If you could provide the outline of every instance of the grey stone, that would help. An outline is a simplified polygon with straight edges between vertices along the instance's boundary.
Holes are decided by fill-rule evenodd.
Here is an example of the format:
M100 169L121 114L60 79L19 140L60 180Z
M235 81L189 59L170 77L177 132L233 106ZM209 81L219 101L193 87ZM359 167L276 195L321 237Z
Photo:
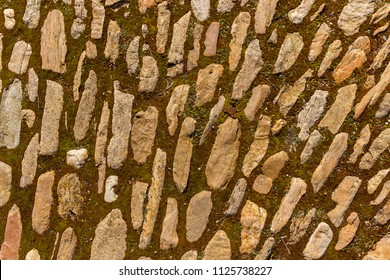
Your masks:
M303 255L305 259L320 259L323 255L327 249L333 237L333 233L331 229L327 223L321 222L311 236L303 252Z
M10 60L8 64L8 69L13 72L17 74L24 74L27 70L29 62L30 57L32 54L32 50L31 45L23 41L20 41L16 42L13 48Z
M240 178L235 185L228 202L227 201L227 206L225 211L224 212L225 215L230 216L236 214L240 206L246 191L247 186L247 182L244 178Z
M34 179L35 177L38 164L38 156L40 147L39 142L39 133L36 133L32 138L29 143L24 154L24 156L22 162L22 175L20 181L20 187L23 188L27 187L33 184Z
M290 69L298 58L299 55L304 45L303 39L301 35L297 33L289 33L287 34L279 52L279 54L274 66L274 70L273 73L276 74L284 72Z

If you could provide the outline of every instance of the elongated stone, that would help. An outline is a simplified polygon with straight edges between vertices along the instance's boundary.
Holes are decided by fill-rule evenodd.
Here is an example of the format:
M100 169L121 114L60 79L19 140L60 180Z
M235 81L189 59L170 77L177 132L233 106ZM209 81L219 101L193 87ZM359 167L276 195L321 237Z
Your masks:
M314 150L317 146L324 138L320 133L318 130L314 130L310 135L300 156L300 162L303 163L307 162L307 161L311 156Z
M25 91L26 91L30 101L32 102L36 102L35 101L38 96L38 87L39 79L36 73L33 68L30 68L28 71L28 84L27 82L26 87Z
M82 72L82 68L85 61L86 55L86 51L83 51L80 56L77 67L73 82L73 99L74 101L78 101L79 100L79 96L80 94L79 89L81 85Z
M362 154L365 147L368 143L370 139L371 135L370 129L370 125L368 124L361 130L359 138L357 140L354 145L354 150L352 154L350 155L349 160L350 163L354 163L356 162L358 157Z
M117 200L118 199L118 195L115 193L115 189L114 189L118 184L118 180L119 180L118 176L114 175L112 175L108 177L106 181L104 197L104 201L108 203L111 203Z
M222 65L218 64L210 64L203 69L199 70L196 85L196 97L195 106L199 107L212 100L215 92L218 81L222 74L224 69Z
M241 12L235 19L232 25L231 31L232 39L229 44L230 51L229 56L229 71L235 71L241 58L242 46L244 42L247 35L247 30L250 24L251 17L248 12Z
M390 180L386 182L385 182L383 186L381 191L375 199L376 200L371 201L370 204L371 205L378 205L382 203L387 197L390 191Z
M204 231L209 220L209 216L211 212L212 208L211 191L201 191L193 196L189 202L186 214L186 239L190 242L194 242L198 240L202 235Z
M223 230L218 230L211 240L210 240L205 249L203 260L230 260L232 252L231 251L231 246L230 241L226 234Z
M387 57L390 52L390 39L389 37L378 52L374 59L374 60L371 65L370 68L375 70L381 68L383 63Z
M309 61L313 61L321 54L323 46L330 34L331 30L331 28L325 23L324 23L320 25L310 46L309 56L308 57Z
M117 22L112 20L110 20L107 32L107 38L104 53L105 58L114 64L119 56L119 46L121 34L121 29Z
M158 5L157 29L156 42L156 44L157 52L161 54L165 52L165 48L168 38L168 34L170 22L171 13L169 9L168 8L168 1L164 1Z
M386 260L390 259L390 252L389 248L390 244L390 234L387 234L376 243L372 249L363 258L363 260Z
M140 73L140 82L138 87L138 91L141 92L153 92L155 89L158 81L159 75L159 71L158 67L157 62L152 56L144 56L142 60L142 67Z
M375 115L376 118L383 118L389 115L390 111L390 92L384 96L384 97Z
M189 85L178 85L172 92L170 100L166 108L166 115L168 126L168 131L171 136L173 136L174 135L178 125L178 117L182 115L187 99L190 87Z
M102 37L104 21L105 17L105 10L104 5L101 4L100 0L92 0L92 12L91 33L91 38L94 39L99 39Z
M83 187L76 173L68 173L61 178L58 183L57 189L58 205L57 210L60 217L64 219L77 220L79 219L82 213L85 200L82 189Z
M289 33L287 34L279 52L278 58L275 63L273 73L276 74L284 72L290 69L293 65L297 59L304 45L302 36L298 32L294 33Z
M12 182L12 167L4 162L0 161L0 207L4 206L9 200L11 194Z
M376 175L371 178L367 183L367 190L368 194L373 194L381 183L382 183L383 179L387 176L390 171L390 168L386 169L383 169L376 173Z
M320 259L326 251L330 243L333 238L333 233L329 225L323 222L321 222L311 236L303 252L303 255L305 259Z
M173 31L173 37L172 37L170 49L168 55L168 63L173 64L177 64L182 62L183 61L184 53L184 45L187 38L187 32L191 15L190 11L183 16L174 24Z
M365 169L366 170L371 168L375 163L382 153L390 147L390 128L386 128L388 129L383 130L376 139L374 139L367 153L364 154L359 164L359 168L361 169Z
M205 49L203 53L204 56L215 56L217 52L217 46L219 34L220 25L219 22L212 22L206 32L204 41Z
M316 0L302 0L299 6L292 10L288 12L288 17L290 21L296 24L301 23L306 15L307 15L315 1Z
M38 164L39 144L39 133L36 133L30 141L26 149L22 162L22 176L20 180L20 187L23 188L30 186L33 182L35 177Z
M326 53L323 60L322 61L319 68L318 73L317 72L318 77L322 77L322 76L331 65L334 60L339 56L342 50L342 45L340 40L335 40L330 44Z
M273 247L275 243L275 238L273 237L269 237L264 243L260 251L256 256L254 260L265 260L269 259L269 257L271 253Z
M140 38L141 37L137 36L129 43L126 54L126 60L128 72L130 75L135 74L137 70L139 67L139 42Z
M376 10L377 11L373 14L369 23L372 24L376 24L380 22L382 20L387 17L390 12L390 3L386 3L388 4L385 4Z
M139 10L141 14L145 14L148 8L149 8L155 5L155 0L138 0L138 2ZM120 0L115 0L113 1L117 2Z
M354 238L356 233L359 226L360 221L357 213L355 212L354 212L349 215L347 219L347 223L344 227L340 229L339 236L338 240L335 246L335 250L338 251L343 249L351 243Z
M95 151L94 156L95 164L99 166L100 165L104 162L105 162L105 153L108 136L108 130L110 114L110 110L108 106L108 102L106 100L103 105L103 106L96 136Z
M133 228L137 230L142 226L142 224L144 216L144 203L147 193L148 188L148 184L143 182L138 181L133 185L132 189L131 206L131 217Z
M218 0L217 12L220 13L226 13L231 11L234 6L236 2L233 0Z
M41 0L27 0L25 9L23 17L23 21L26 26L31 29L38 27L40 16L40 14Z
M191 6L195 17L201 22L205 20L209 17L210 9L210 0L191 0Z
M29 62L30 57L32 54L32 50L31 45L21 40L21 41L16 42L13 48L12 52L11 57L8 64L8 69L13 72L17 74L24 74L27 70Z
M208 123L206 125L203 131L201 138L199 142L199 145L202 145L205 141L207 136L211 130L214 124L218 118L222 111L224 107L225 101L225 97L222 95L221 95L218 100L217 104L214 105L210 112Z
M187 71L191 71L193 69L198 66L198 61L200 54L200 42L204 28L202 24L196 23L192 33L193 37L193 49L190 50L188 54L187 63Z
M274 15L276 11L276 7L279 0L259 0L256 11L255 16L255 29L256 33L263 34L267 33L266 32L266 28L270 26L272 22Z
M305 215L304 212L300 211L292 220L290 227L290 236L289 240L287 244L295 244L300 241L302 237L306 234L308 228L316 212L316 208L311 208Z
M178 221L178 208L176 199L172 198L168 198L167 205L166 214L163 223L162 227L162 231L160 239L160 248L165 250L167 249L176 247L178 243L177 227Z
M269 95L271 91L270 87L267 85L259 85L252 89L252 94L244 110L244 112L249 121L253 121L257 112L262 106Z
M245 192L247 187L247 183L245 179L241 177L237 182L232 192L228 202L227 203L227 207L225 211L224 210L224 214L228 216L236 214L239 207L245 194Z
M375 0L349 0L347 5L343 9L338 19L337 24L342 30L346 36L351 36L359 31L360 25L365 22L370 15L374 13L375 7Z
M271 156L264 162L262 167L261 170L262 170L264 175L272 179L272 180L276 179L279 175L285 164L289 159L289 158L288 154L284 151L283 151L276 153Z
M374 224L383 225L385 225L390 219L390 199L388 199L386 203L377 213L374 217L373 220Z
M8 213L3 242L1 246L0 255L0 260L19 260L19 252L21 240L22 232L22 228L21 215L18 205L14 204Z
M74 252L76 247L77 241L77 237L73 229L74 228L68 227L62 234L60 243L57 255L57 260L72 260Z

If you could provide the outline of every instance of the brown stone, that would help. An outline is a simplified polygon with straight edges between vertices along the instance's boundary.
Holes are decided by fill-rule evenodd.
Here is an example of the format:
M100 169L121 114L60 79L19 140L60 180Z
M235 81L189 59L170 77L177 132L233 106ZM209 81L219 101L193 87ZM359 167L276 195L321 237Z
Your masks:
M57 260L72 260L73 256L76 246L77 241L77 237L74 231L71 227L68 227L62 234L60 243L57 255Z
M178 221L178 208L176 199L172 198L168 198L167 203L166 214L163 222L161 235L160 240L160 248L165 250L167 249L176 247L178 243L177 227Z
M203 260L230 260L231 258L231 246L230 241L226 234L223 230L218 230L211 240L210 240L205 249Z
M21 241L22 231L21 214L18 206L14 204L8 213L3 242L1 246L0 255L0 260L19 260L19 250Z
M196 84L196 99L195 106L199 107L209 102L213 99L216 88L218 81L222 74L224 69L222 65L218 64L210 64L203 69L199 70Z
M211 212L212 208L211 191L203 191L194 195L191 199L188 206L186 214L186 239L190 242L194 242L198 240L202 235L204 231L209 220L209 216Z
M285 164L289 159L288 155L285 151L281 151L269 157L264 163L261 170L262 170L264 175L272 179L272 180L276 179L279 175Z
M339 236L338 240L335 246L335 250L338 251L343 249L351 243L354 238L356 233L359 226L360 221L357 212L352 212L347 219L347 223L344 227L340 229Z
M204 44L205 45L205 49L203 53L204 56L215 56L217 51L217 47L219 32L220 25L219 22L212 22L206 32Z

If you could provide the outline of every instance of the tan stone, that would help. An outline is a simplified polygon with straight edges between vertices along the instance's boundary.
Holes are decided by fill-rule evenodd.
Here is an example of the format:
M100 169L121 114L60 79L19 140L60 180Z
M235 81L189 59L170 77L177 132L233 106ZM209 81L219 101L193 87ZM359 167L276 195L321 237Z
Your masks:
M4 206L9 200L11 194L12 182L12 167L4 162L0 161L0 207Z
M91 32L91 38L94 39L99 39L102 37L104 20L105 18L105 9L103 5L101 4L100 0L92 0L92 13Z
M27 1L23 17L23 21L26 26L31 29L33 29L37 27L39 23L40 15L41 0L27 0Z
M381 183L382 183L383 179L387 176L390 171L390 168L386 169L381 170L367 182L367 190L368 194L373 194Z
M189 202L186 214L186 239L190 242L194 242L198 240L202 235L204 231L209 220L209 216L211 212L212 208L211 191L201 191L193 196Z
M197 251L191 250L189 251L188 251L182 255L181 260L196 260L198 256L198 255Z
M191 0L191 7L195 17L201 22L206 20L207 19L208 19L210 11L210 0Z
M140 82L138 87L138 91L141 92L152 92L155 90L159 77L159 71L158 67L157 62L152 56L144 56L142 60L142 67L140 73Z
M288 155L285 151L281 151L269 157L263 164L263 165L261 169L262 170L264 175L272 179L272 180L276 179L279 175L285 164L289 159Z
M309 61L313 61L321 54L323 46L330 34L331 30L331 29L326 23L322 23L318 29L312 42L310 46L309 56L308 57Z
M82 213L85 199L83 195L82 185L78 177L75 173L64 175L59 181L57 188L58 206L58 214L62 219L78 220Z
M108 102L106 100L103 105L103 106L96 136L95 149L94 157L95 163L98 166L105 162L105 153L108 136L108 130L110 114L110 110L108 106Z
M163 222L161 235L160 240L160 248L165 250L167 249L176 247L178 243L177 227L178 221L178 208L176 199L172 198L168 198L167 203L166 214Z
M387 234L376 243L371 251L370 251L362 258L365 260L389 260L390 258L390 234Z
M289 10L288 16L289 20L294 23L297 24L302 22L304 18L309 12L311 8L315 1L316 0L302 0L299 6L298 6L294 9L290 11Z
M222 65L218 64L210 64L203 69L199 70L196 85L196 97L195 106L199 107L209 102L213 99L214 95L217 85L218 81L222 74L224 69Z
M260 194L268 194L272 187L273 181L272 179L262 174L258 175L260 176L257 176L253 184L253 190L254 190Z
M375 0L349 0L347 5L342 10L337 23L342 30L346 36L350 36L358 32L361 24L365 22L370 15L374 13L375 7Z
M142 224L144 216L144 203L146 196L148 188L148 184L143 182L137 181L137 182L133 184L132 190L131 205L131 217L133 228L137 230L142 226Z
M225 101L225 97L222 95L221 95L218 100L218 101L213 107L210 112L208 123L206 125L203 131L201 138L199 142L199 145L201 145L205 142L207 135L208 135L219 116L221 114L224 107Z
M366 169L364 170L370 169L381 155L384 152L390 147L390 128L386 128L388 129L383 130L376 139L374 139L367 153L364 154L359 164L359 168L362 169Z
M202 24L196 23L192 33L193 37L193 49L189 50L188 54L187 63L187 71L191 71L193 69L198 66L198 61L200 54L200 42L204 28Z
M275 63L273 73L276 74L284 72L290 69L293 65L297 59L304 45L303 39L301 35L297 32L295 33L289 33L287 34L279 52L278 58Z
M31 45L21 40L17 42L16 42L13 48L11 56L8 65L8 69L13 72L17 74L24 74L27 70L29 62L30 57L32 54L32 50Z
M18 205L14 204L8 213L3 242L1 246L0 255L0 260L19 260L19 252L21 240L22 233L22 229L21 214Z
M34 248L32 249L26 254L26 258L24 259L29 260L40 260L41 258L39 253L37 249Z
M223 213L228 216L236 214L244 196L246 191L247 183L245 179L244 178L240 178L235 185L235 186L227 203L226 209Z
M138 2L139 10L141 14L145 14L147 9L155 5L155 0L138 0Z
M256 33L263 34L267 33L266 32L266 28L270 26L272 22L272 20L276 11L276 7L279 1L280 0L259 0L256 11L255 16L255 29Z
M388 199L386 203L377 213L374 217L373 220L374 224L382 225L382 226L386 224L390 219L390 199Z
M275 238L273 237L269 237L264 243L261 249L257 255L256 256L254 260L265 260L269 259L269 257L271 253L273 247L275 243Z
M323 60L322 61L317 74L318 76L319 77L323 77L322 76L325 72L331 65L334 60L339 56L342 50L342 44L340 40L335 40L330 44L326 53Z
M269 95L271 91L269 86L267 85L259 85L252 89L252 94L244 110L245 116L249 119L247 120L253 121L255 118L255 116L258 111L262 106Z
M292 218L292 221L290 227L290 236L289 240L287 244L295 244L300 241L303 236L305 235L314 216L316 212L316 208L311 208L305 215L303 211L299 211L297 215L296 216Z
M190 87L189 85L180 85L176 87L175 88L171 95L171 97L168 104L166 108L166 116L168 125L168 129L169 135L173 136L174 135L178 125L178 117L182 115L187 99Z
M219 22L212 22L206 32L205 37L204 46L205 44L205 49L203 53L204 56L215 56L217 52L217 47L219 32L220 25Z
M301 153L300 157L300 161L302 164L306 162L311 156L314 150L317 146L324 138L319 132L318 130L314 130L310 135L306 143L304 148Z
M36 73L33 68L30 68L28 71L28 82L26 85L25 93L26 91L28 96L31 102L35 102L35 101L38 96L38 87L39 79Z
M351 243L354 238L356 233L359 226L360 221L357 213L355 212L354 212L349 215L347 219L347 223L344 227L340 229L339 236L338 240L335 246L335 250L338 251L343 249Z
M321 222L311 236L303 252L303 255L305 259L320 259L323 255L327 249L333 237L333 233L331 229L327 223Z
M385 183L383 186L381 191L375 199L375 200L370 202L370 205L378 205L382 203L387 197L390 192L390 180L386 182Z
M169 9L168 10L169 3L168 1L164 1L158 5L157 27L156 42L156 46L157 52L161 54L165 52L165 48L168 38L168 34L170 22L171 13Z
M20 187L23 188L27 187L33 184L34 179L35 177L38 164L39 144L39 133L36 133L30 141L26 149L22 162L22 175L20 181Z
M248 12L242 12L234 19L231 30L232 39L229 44L230 51L229 56L229 71L235 71L238 65L241 58L242 46L244 42L247 35L247 30L250 24L251 17Z
M184 45L187 38L187 32L191 15L190 11L183 16L174 24L173 31L173 37L172 37L170 49L168 55L168 63L173 64L177 64L183 61L184 55Z
M57 260L72 260L76 245L77 241L77 237L73 229L74 228L68 227L62 234L60 243L57 255Z
M117 22L110 19L107 31L107 36L106 43L104 51L104 55L107 60L114 64L119 56L119 46L121 34L121 29Z
M230 241L226 234L223 230L218 230L211 240L210 240L205 249L204 254L203 260L230 260L231 258L231 246Z

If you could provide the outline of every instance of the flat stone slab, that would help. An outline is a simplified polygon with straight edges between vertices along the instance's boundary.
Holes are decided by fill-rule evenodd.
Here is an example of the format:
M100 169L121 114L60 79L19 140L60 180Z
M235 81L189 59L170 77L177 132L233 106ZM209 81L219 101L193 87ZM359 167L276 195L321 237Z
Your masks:
M329 225L323 222L321 222L311 236L303 252L303 255L305 259L320 259L326 251L330 243L333 238L333 233Z
M202 191L202 192L195 194L191 199L188 206L186 214L186 239L190 242L194 242L198 240L202 235L204 231L209 220L209 216L211 212L212 208L211 191Z

